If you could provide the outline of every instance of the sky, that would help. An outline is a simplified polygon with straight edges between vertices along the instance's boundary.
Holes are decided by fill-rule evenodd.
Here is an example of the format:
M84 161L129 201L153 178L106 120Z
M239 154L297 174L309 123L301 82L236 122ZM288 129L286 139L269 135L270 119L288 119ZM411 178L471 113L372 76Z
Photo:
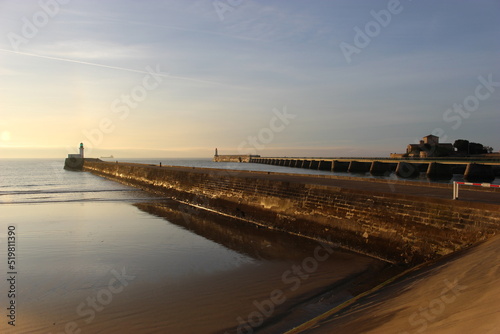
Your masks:
M118 158L187 157L211 157L217 147L220 154L256 154L268 156L354 157L358 156L385 157L394 152L404 152L407 145L429 134L439 135L441 142L453 142L457 139L466 139L499 149L500 61L500 0L463 1L399 0L384 1L322 0L153 0L140 1L124 0L0 0L0 158L61 158L78 150L79 143L83 141L88 157L113 155Z

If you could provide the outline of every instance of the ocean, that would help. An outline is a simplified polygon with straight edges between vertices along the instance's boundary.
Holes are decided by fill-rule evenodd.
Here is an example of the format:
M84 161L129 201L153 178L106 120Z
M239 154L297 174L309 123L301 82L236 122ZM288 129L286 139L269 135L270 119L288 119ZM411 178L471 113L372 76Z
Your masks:
M386 266L381 261L348 252L310 240L253 226L246 223L194 208L83 172L71 172L63 169L63 159L43 160L5 160L0 160L0 287L0 333L279 333L351 297L349 289L338 289L353 277L370 274ZM164 159L130 160L126 161L224 168L257 168L261 170L294 172L291 168L249 164L216 164L207 159L170 160ZM323 299L323 293L335 288L339 291Z

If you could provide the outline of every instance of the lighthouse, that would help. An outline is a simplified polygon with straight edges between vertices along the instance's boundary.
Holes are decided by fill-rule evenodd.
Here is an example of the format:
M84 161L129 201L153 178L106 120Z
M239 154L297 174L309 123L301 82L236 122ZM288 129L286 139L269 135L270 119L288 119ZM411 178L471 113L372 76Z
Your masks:
M68 154L68 156L65 160L65 164L64 169L69 170L75 171L79 171L83 170L84 160L84 148L83 143L80 143L79 150L79 154Z

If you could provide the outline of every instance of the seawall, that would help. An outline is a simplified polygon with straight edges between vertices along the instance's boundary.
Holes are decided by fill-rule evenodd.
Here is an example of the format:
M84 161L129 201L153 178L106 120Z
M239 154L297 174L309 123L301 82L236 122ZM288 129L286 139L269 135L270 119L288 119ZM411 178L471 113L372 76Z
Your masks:
M255 155L215 155L213 159L214 162L243 162L247 163L251 161L251 159L257 158L261 156Z
M452 157L444 158L402 158L398 159L392 158L291 158L287 157L283 158L271 157L251 157L249 162L288 167L321 170L334 172L365 173L369 173L373 175L389 175L394 172L400 177L405 178L414 178L418 176L422 173L425 173L429 179L448 180L452 179L453 174L463 174L466 180L472 182L492 182L496 177L500 177L500 161L496 155L482 157L468 158Z
M103 160L92 158L71 157L69 157L65 159L64 169L72 171L82 171L84 166L85 161L86 162L88 163L93 161L95 162L99 162Z
M500 231L500 204L469 201L452 201L451 196L451 185L424 186L418 187L402 182L373 182L368 190L358 186L364 181L344 180L328 177L181 167L164 167L145 165L85 161L84 170L114 180L181 201L193 204L271 228L319 240L328 240L348 249L392 262L414 264L439 257L486 239ZM426 191L433 194L439 191L449 192L449 198L428 197ZM497 197L499 193L490 193Z

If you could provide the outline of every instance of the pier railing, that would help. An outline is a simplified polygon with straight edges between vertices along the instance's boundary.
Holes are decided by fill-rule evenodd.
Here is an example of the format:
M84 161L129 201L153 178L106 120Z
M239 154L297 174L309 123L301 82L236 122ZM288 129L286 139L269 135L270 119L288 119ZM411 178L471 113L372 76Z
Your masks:
M478 183L464 182L454 181L453 184L453 200L454 200L458 199L459 193L459 187L460 185L473 186L477 186L489 188L500 188L500 185L493 184L487 183Z

